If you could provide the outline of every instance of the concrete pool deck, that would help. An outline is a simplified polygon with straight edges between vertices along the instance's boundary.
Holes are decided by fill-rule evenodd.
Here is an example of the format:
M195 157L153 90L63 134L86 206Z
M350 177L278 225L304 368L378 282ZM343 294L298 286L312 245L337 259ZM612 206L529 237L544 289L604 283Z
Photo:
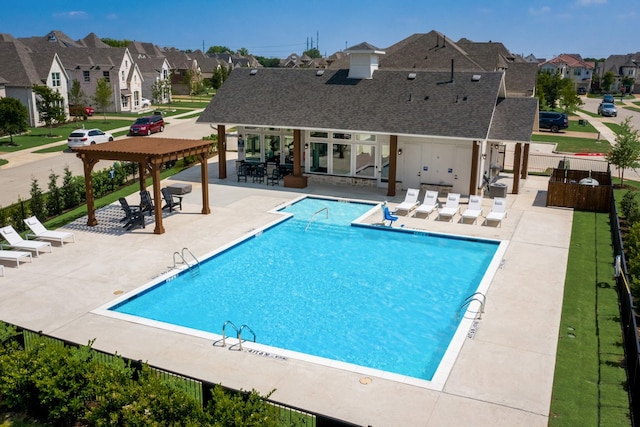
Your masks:
M365 426L458 426L547 426L573 211L543 207L548 178L534 176L522 181L520 195L508 195L508 216L500 227L461 223L436 221L434 214L428 219L402 217L396 222L410 228L509 240L502 264L488 289L486 307L473 338L466 339L442 391L437 391L374 377L364 382L362 374L296 360L272 358L213 345L211 340L97 315L90 311L150 281L173 266L172 254L187 246L198 258L275 219L270 210L303 194L335 196L376 201L388 200L392 207L404 199L404 191L393 198L385 198L385 190L313 185L301 190L237 182L234 175L223 181L214 176L218 166L211 163L209 180L211 215L202 215L197 167L176 175L170 182L190 182L194 190L183 198L183 211L164 216L165 235L153 235L153 226L124 233L118 221L122 216L119 206L106 207L98 214L99 225L92 228L79 221L64 228L75 233L76 240L19 266L5 264L5 276L0 278L0 319L82 344L95 339L94 347L184 374L239 389L255 389L264 395L275 389L274 400ZM485 214L493 200L484 199ZM370 218L371 223L380 221L380 214ZM137 204L137 195L129 199Z

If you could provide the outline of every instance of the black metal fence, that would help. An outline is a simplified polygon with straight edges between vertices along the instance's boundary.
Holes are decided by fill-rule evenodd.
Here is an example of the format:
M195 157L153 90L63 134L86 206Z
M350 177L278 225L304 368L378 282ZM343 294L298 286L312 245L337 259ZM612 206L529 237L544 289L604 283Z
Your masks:
M283 426L294 427L361 427L355 424L324 415L309 411L269 399L261 399L278 410L278 419ZM147 365L162 378L179 385L183 391L191 396L205 408L212 399L211 391L217 384L187 376L161 368ZM27 350L31 348L43 339L47 340L50 344L71 347L80 347L80 344L61 339L14 325L21 334L17 338ZM142 369L142 362L98 350L92 349L96 358L106 362L114 358L121 358L138 372ZM232 393L244 393L241 391L232 389L222 386L226 391Z
M612 243L614 248L616 272L616 284L618 293L620 313L620 318L623 334L623 343L625 351L628 389L630 401L630 409L632 425L637 425L640 415L640 343L634 303L629 284L629 277L619 219L614 195L611 202L610 219L612 238Z

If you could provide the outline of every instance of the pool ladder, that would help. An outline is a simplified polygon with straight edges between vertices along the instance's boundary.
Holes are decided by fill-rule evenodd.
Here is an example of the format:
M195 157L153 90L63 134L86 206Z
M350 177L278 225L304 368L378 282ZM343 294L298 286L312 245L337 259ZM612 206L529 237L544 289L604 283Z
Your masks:
M484 294L480 292L476 292L465 299L465 300L458 309L457 318L455 319L460 320L460 316L464 308L468 308L469 305L474 301L478 302L480 305L479 309L476 313L477 319L481 319L485 308L486 298Z
M322 212L322 211L326 211L326 219L328 219L328 207L325 207L315 212L311 217L305 229L306 232L308 230L316 215Z
M253 342L256 342L256 336L254 332L247 324L243 324L239 329L232 321L228 320L224 322L222 329L222 347L226 347L226 326L229 325L236 331L236 336L239 343L239 348L242 352L242 332L245 330L249 331L253 337Z
M177 264L176 255L181 260L183 264L190 268L193 266L198 266L198 270L200 265L198 260L189 249L185 247L186 248L183 248L181 252L175 251L173 254L173 269L177 268ZM187 252L191 257L195 261L193 265L190 264L186 261L185 256L185 252Z

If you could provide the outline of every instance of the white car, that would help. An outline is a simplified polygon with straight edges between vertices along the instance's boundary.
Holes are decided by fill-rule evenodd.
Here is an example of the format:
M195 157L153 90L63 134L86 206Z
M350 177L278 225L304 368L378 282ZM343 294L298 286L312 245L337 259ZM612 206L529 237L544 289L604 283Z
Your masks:
M140 106L143 108L147 108L151 106L151 102L150 100L145 98L141 98L140 102Z
M114 140L112 134L103 131L99 129L78 129L73 131L70 135L68 139L68 146L71 148L86 146L96 144L108 142Z

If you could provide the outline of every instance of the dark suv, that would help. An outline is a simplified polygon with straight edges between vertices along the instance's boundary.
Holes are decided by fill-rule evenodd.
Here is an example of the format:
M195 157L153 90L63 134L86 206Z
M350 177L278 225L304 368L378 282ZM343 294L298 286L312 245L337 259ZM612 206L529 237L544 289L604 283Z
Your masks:
M129 132L130 135L149 135L156 132L162 132L164 129L164 121L162 115L153 115L151 116L141 117L137 119L131 126Z
M543 111L539 111L539 129L549 129L556 134L560 129L564 129L568 128L568 119L566 114L560 113Z

